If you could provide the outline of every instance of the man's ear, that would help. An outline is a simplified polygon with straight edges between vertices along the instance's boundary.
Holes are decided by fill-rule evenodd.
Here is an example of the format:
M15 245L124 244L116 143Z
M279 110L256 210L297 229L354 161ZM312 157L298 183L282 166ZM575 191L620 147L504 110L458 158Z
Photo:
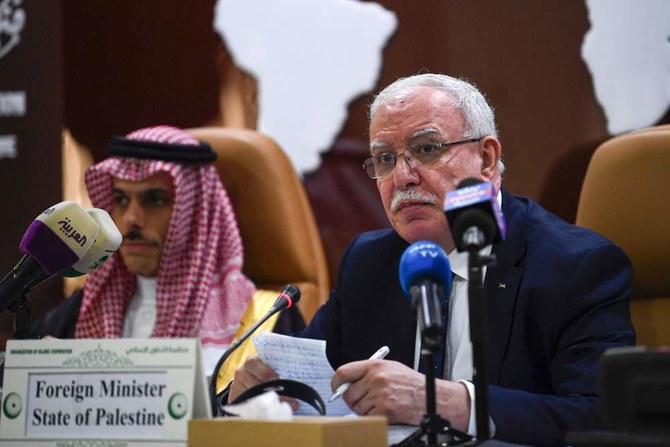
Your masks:
M492 181L498 173L498 164L501 154L501 145L499 141L496 137L488 136L483 139L481 146L481 158L482 162L481 169L481 175L489 181Z

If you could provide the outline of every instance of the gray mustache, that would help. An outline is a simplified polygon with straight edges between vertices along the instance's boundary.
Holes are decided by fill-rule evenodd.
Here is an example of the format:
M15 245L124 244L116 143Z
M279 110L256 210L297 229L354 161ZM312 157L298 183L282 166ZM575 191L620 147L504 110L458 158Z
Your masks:
M403 190L396 190L392 199L391 205L391 209L393 212L397 211L398 207L401 203L406 201L428 203L433 204L437 203L438 199L434 194L429 193L420 191L414 188Z

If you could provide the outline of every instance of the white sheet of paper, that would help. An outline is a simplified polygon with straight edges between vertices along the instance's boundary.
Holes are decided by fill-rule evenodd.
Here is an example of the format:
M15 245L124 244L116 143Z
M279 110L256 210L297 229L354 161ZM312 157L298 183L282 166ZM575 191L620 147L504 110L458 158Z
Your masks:
M326 414L330 417L353 414L341 397L333 402L327 402L332 394L330 383L334 372L326 357L326 342L322 340L307 339L292 337L274 333L265 332L253 338L253 342L258 355L262 361L272 368L281 379L295 380L309 385L318 392L326 405ZM316 410L304 402L300 402L300 406L295 415L317 415Z

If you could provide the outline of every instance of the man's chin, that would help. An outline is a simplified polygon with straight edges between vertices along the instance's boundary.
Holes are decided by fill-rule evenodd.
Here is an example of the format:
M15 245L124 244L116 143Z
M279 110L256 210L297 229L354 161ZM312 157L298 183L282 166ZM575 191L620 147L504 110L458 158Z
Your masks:
M412 222L396 230L401 237L410 244L416 242L424 240L429 240L441 245L445 244L449 236L448 230L445 228L442 229L429 222Z
M128 270L132 273L141 276L149 278L153 278L157 276L157 269L155 268L130 268L129 266Z
M156 277L158 268L155 262L142 257L122 253L122 258L127 270L135 274L147 277Z

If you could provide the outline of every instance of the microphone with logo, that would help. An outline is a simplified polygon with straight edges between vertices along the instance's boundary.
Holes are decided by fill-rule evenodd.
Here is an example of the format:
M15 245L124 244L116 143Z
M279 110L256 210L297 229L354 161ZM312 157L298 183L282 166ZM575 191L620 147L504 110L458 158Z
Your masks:
M425 364L426 380L426 413L423 417L419 429L404 440L397 446L414 446L426 434L428 446L437 445L437 434L450 434L454 440L466 441L472 438L467 434L451 428L449 423L438 414L436 408L435 377L435 358L445 347L445 323L442 316L447 314L447 298L451 288L452 274L449 260L443 249L433 241L420 241L412 244L407 248L401 257L399 265L399 278L403 292L410 300L417 318L422 341L421 350Z
M98 233L98 223L80 205L70 201L64 201L49 208L40 214L29 226L25 232L19 246L23 256L16 265L0 282L0 311L8 308L31 287L34 282L45 275L52 276L70 267L83 258L86 253L93 244Z
M460 182L456 189L445 194L444 211L450 226L453 239L458 251L476 252L490 244L504 239L506 231L505 221L497 200L497 195L491 182L486 182L473 178L466 178Z
M121 234L109 214L104 210L97 208L90 208L85 210L96 222L99 230L92 245L78 262L63 271L59 272L60 276L72 278L85 275L97 269L105 262L117 251L121 244L123 239ZM28 290L36 286L52 276L43 271L29 285Z
M275 314L285 309L289 309L300 301L300 289L296 285L289 284L282 291L275 302L265 315L260 319L240 337L232 343L228 349L223 354L214 368L210 382L210 396L212 408L212 415L219 416L223 415L222 408L223 404L222 400L227 394L225 390L217 395L216 390L216 384L220 369L228 357L241 345L266 321Z
M424 349L430 349L433 354L437 352L444 346L442 317L446 312L447 294L450 290L452 277L449 259L440 246L430 241L420 241L414 243L407 248L400 259L399 268L400 283L404 293L408 297L417 316Z
M30 319L28 305L24 297L34 282L44 275L51 276L70 267L83 258L93 243L98 233L98 223L81 206L71 201L64 201L49 208L40 214L29 226L24 234L19 246L24 255L17 264L0 282L0 311L8 309L15 314L15 338L27 338L30 330Z
M477 434L478 441L484 441L490 438L489 415L489 397L485 345L487 330L486 294L483 283L484 267L495 264L495 254L486 255L478 253L486 246L504 240L506 235L506 227L504 217L498 203L496 190L491 182L483 182L474 178L467 178L460 182L457 189L446 193L444 209L456 248L460 251L468 251L468 290L470 333L473 359L473 380L475 389Z

